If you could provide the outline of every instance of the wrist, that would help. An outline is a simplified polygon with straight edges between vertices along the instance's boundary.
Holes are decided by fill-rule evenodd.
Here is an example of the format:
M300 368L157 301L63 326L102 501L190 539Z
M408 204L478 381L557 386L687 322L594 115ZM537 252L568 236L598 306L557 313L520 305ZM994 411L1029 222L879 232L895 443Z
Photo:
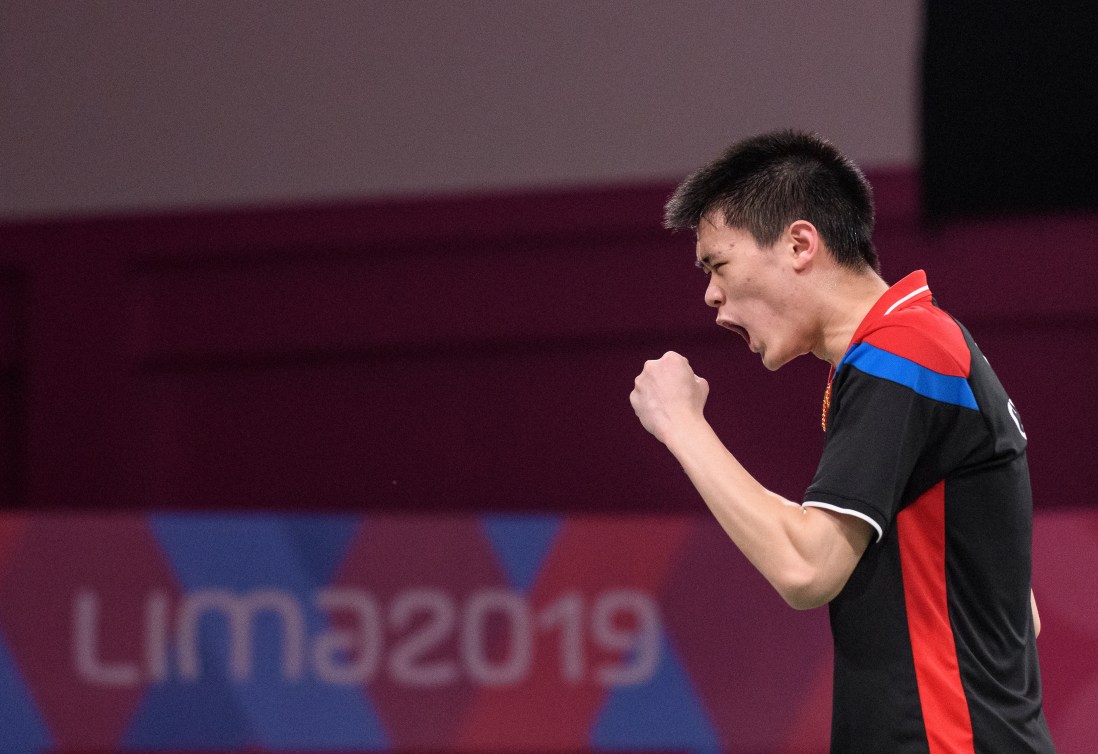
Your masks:
M712 429L703 416L688 417L671 424L662 439L666 447L677 457L683 460L682 456L687 453L708 435L715 436Z

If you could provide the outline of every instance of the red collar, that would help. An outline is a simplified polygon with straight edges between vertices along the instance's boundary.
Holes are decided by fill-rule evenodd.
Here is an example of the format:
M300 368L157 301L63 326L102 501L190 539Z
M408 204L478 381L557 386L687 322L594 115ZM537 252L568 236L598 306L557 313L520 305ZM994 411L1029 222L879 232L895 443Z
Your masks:
M917 303L928 302L932 301L932 294L928 286L924 270L916 270L893 285L880 297L859 325L852 338L851 345L860 342L868 331L881 319L894 311L908 307Z

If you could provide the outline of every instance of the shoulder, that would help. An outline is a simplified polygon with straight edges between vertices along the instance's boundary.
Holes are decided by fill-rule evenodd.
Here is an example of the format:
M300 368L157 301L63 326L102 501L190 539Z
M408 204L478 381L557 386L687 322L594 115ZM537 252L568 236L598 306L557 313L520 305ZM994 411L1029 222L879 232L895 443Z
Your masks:
M877 325L864 334L861 343L908 361L942 375L967 378L970 372L972 355L962 329L947 313L932 304L904 308L881 318Z

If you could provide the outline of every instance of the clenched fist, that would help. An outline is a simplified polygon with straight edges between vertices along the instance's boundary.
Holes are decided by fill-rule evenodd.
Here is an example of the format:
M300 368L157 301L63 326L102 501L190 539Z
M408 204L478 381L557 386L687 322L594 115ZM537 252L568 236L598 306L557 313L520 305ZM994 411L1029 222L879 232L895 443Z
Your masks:
M667 352L660 359L647 361L640 375L636 378L630 401L643 426L660 441L666 443L671 433L688 425L701 420L709 388L706 380L695 375L686 358L675 352Z

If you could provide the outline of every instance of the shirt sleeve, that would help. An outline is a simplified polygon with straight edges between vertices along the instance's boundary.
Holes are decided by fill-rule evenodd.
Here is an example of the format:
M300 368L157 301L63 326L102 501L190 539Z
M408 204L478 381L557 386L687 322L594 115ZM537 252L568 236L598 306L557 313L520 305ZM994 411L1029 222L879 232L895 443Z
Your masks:
M913 474L920 460L936 440L943 412L953 409L896 382L869 374L847 364L835 379L824 449L816 474L804 497L805 507L818 507L861 518L873 526L878 542L888 530L905 500L912 499L922 490L912 491Z

